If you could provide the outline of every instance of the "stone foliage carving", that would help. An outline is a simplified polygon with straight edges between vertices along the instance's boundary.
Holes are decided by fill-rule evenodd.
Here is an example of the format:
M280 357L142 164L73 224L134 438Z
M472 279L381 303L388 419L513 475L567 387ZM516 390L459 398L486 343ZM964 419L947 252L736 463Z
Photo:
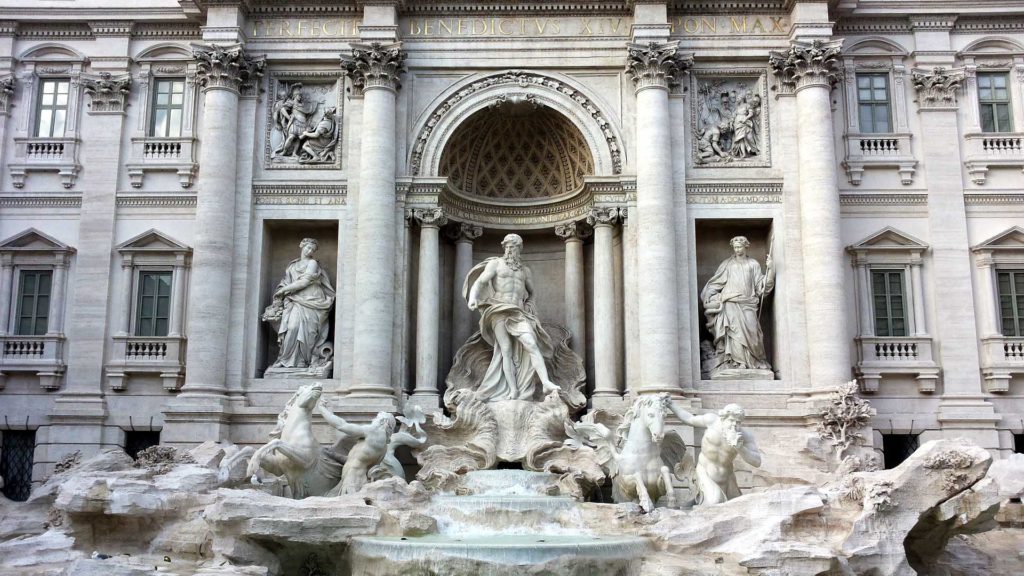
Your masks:
M341 118L338 82L305 82L274 79L276 86L275 100L269 108L268 128L267 163L269 168L302 167L340 167L341 133Z
M591 229L577 222L571 222L564 224L560 224L555 227L555 234L564 240L577 239L582 240L590 236L592 232Z
M636 502L643 513L651 512L659 499L664 496L670 509L676 507L672 478L673 471L680 477L684 476L682 466L686 450L685 442L674 432L665 430L665 412L671 403L668 394L637 396L614 430L595 420L596 412L589 413L578 423L566 422L566 432L570 439L567 444L572 445L589 444L595 448L598 461L612 481L613 498L616 503Z
M333 363L333 346L327 342L329 327L329 316L334 304L335 292L327 272L313 256L318 248L317 240L307 237L300 242L300 257L290 262L274 294L272 302L264 311L262 319L270 323L276 332L279 351L277 359L265 372L266 378L295 377L324 378L330 376Z
M765 298L774 288L775 270L771 254L767 256L764 274L759 263L745 254L750 244L744 236L736 236L729 241L735 255L722 262L702 290L700 295L707 320L707 326L713 337L711 348L714 355L709 371L711 378L750 379L755 378L774 379L764 346L764 339L760 324L760 314Z
M627 48L627 61L625 70L633 82L636 90L652 87L669 88L676 86L680 83L681 77L692 65L693 61L692 55L678 54L678 42L659 43L651 42L646 44L630 44Z
M410 211L410 216L421 226L439 228L447 223L447 217L442 209L438 208L433 208L429 209L414 209Z
M13 100L15 91L16 81L14 76L8 76L0 78L0 114L8 114L10 111L11 101Z
M523 88L530 86L542 86L559 92L569 97L599 125L609 148L612 162L612 172L619 175L622 170L622 147L606 115L588 98L584 94L560 81L531 72L519 70L512 70L478 80L464 87L436 108L417 136L410 160L410 170L413 175L421 174L423 157L427 141L440 121L455 108L457 104L477 92L497 86L516 86Z
M699 77L695 82L696 104L693 108L694 146L694 160L695 164L766 165L769 160L765 141L767 135L762 82L757 78Z
M264 71L266 61L248 56L240 44L221 45L217 44L193 44L193 56L197 62L197 70L196 79L199 85L205 89L226 89L238 92L251 89L257 85Z
M396 91L401 87L400 76L405 70L404 62L407 54L401 49L401 43L397 43L385 45L377 42L369 44L351 44L352 51L350 55L342 55L342 63L356 93L361 94L368 88L383 88Z
M795 89L812 85L824 85L830 87L837 83L841 76L839 59L842 40L823 41L815 39L811 42L793 42L789 50L784 52L772 51L769 55L769 64L785 92L791 92Z
M818 436L831 444L835 450L837 458L842 458L844 452L851 446L863 440L862 430L867 425L874 413L869 401L862 399L857 395L858 387L857 381L853 380L837 387L829 401L828 405L821 410L820 419L816 424Z
M598 207L592 209L587 216L587 222L590 226L609 225L614 225L626 218L626 208L616 207Z
M108 72L103 72L94 77L82 77L82 84L84 91L90 98L90 112L95 113L119 113L124 112L126 107L132 79L130 75L114 76Z
M930 71L914 70L912 74L912 82L918 93L918 103L920 108L948 108L957 106L956 93L965 77L965 72L961 69L949 70L942 67L936 67Z
M482 235L483 229L481 226L460 222L446 229L446 235L451 239L457 242L462 241L474 241Z

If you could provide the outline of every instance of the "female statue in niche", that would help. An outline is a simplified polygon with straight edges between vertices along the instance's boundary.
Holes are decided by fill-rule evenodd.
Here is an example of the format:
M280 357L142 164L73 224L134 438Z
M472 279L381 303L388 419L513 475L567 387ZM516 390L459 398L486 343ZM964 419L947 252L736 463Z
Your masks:
M265 377L329 377L332 365L333 348L326 343L329 327L329 313L334 303L335 293L327 274L318 261L312 257L318 248L317 240L305 237L300 243L300 257L290 262L274 294L272 303L264 311L263 320L271 323L278 335L279 355L271 367L266 370Z

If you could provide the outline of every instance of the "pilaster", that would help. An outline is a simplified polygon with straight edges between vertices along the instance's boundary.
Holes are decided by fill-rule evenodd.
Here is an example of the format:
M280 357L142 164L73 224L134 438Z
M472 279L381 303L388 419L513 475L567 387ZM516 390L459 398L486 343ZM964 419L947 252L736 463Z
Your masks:
M585 301L583 240L590 236L591 231L580 223L573 222L555 226L555 234L564 240L565 248L565 324L571 335L570 343L573 351L586 363L586 344L587 334L585 312L586 308Z
M440 228L448 221L440 207L432 209L413 209L411 216L420 225L420 235L417 285L416 332L416 362L414 388L410 401L427 411L435 411L440 409L440 395L438 374L439 358L440 294L440 261L439 240Z
M615 297L614 253L613 240L615 227L621 220L621 213L619 207L599 207L591 210L586 220L594 229L594 268L593 272L594 290L594 301L593 305L594 321L592 325L595 355L594 362L594 385L593 402L596 408L619 403L623 393L622 385L618 378L622 353L617 349Z
M468 304L462 292L462 286L473 265L473 242L482 235L483 231L482 227L464 223L458 223L449 229L449 235L455 242L455 262L454 266L452 314L452 344L451 349L453 355L470 337L476 328L472 312L468 309Z

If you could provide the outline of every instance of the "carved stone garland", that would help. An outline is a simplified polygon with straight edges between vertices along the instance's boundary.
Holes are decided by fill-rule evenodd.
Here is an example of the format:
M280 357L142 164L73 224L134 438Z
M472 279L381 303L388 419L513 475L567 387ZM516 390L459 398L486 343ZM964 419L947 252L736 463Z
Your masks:
M346 71L346 75L351 79L355 92L360 95L366 88L380 87L395 91L401 88L400 76L405 70L404 63L406 55L401 49L401 43L384 45L377 42L369 44L351 44L352 51L351 55L342 54L342 64Z
M637 91L645 88L654 87L672 88L680 84L680 76L686 72L693 64L692 55L686 55L678 54L678 42L660 43L651 42L646 44L629 44L625 71L631 78Z
M912 76L913 85L918 92L918 106L923 109L946 108L957 107L956 93L965 77L965 73L962 69L948 70L942 67L936 67L932 71L914 70Z
M778 79L784 92L791 92L802 87L816 85L826 85L830 87L836 84L841 76L839 59L842 40L825 41L815 40L809 43L803 42L793 42L789 50L785 52L772 51L769 55L769 64Z
M611 123L589 98L577 90L559 81L535 73L518 70L511 70L503 73L478 80L461 89L436 108L418 135L410 161L412 175L420 175L426 143L436 126L440 124L441 119L452 111L459 102L482 90L496 86L515 85L524 88L530 86L541 86L555 90L569 97L593 119L597 122L604 136L610 151L613 174L622 174L622 162L621 145L611 128Z
M240 44L226 45L211 44L207 45L193 45L193 56L197 62L197 83L206 90L218 88L240 92L254 87L263 74L265 63L264 59L254 59L247 55Z
M103 72L95 77L84 77L81 84L87 95L91 97L90 109L92 113L124 113L127 103L127 99L132 81L129 75L114 77L110 72Z

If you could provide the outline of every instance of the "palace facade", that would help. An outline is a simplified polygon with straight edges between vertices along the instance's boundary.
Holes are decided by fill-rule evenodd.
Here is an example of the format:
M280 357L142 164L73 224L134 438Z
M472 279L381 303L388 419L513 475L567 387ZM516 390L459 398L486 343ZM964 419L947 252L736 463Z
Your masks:
M333 410L358 422L411 403L439 408L456 352L476 329L477 315L466 307L462 282L473 264L499 254L506 233L521 235L539 319L565 328L587 372L588 408L616 408L629 393L668 392L698 411L741 403L760 444L790 474L814 473L786 456L805 447L824 398L838 385L854 378L875 409L872 443L890 466L927 438L965 436L1000 456L1024 449L1024 1L1012 0L656 0L571 2L176 0L19 3L0 1L0 466L6 496L22 500L65 454L121 447L132 453L155 443L190 446L212 439L261 444L297 385L321 380ZM701 291L742 234L755 261L773 260L775 286L756 304L769 368L755 376L714 372L715 346ZM306 238L313 238L322 283L333 296L311 341L279 341L274 297ZM317 359L290 367L283 347Z

